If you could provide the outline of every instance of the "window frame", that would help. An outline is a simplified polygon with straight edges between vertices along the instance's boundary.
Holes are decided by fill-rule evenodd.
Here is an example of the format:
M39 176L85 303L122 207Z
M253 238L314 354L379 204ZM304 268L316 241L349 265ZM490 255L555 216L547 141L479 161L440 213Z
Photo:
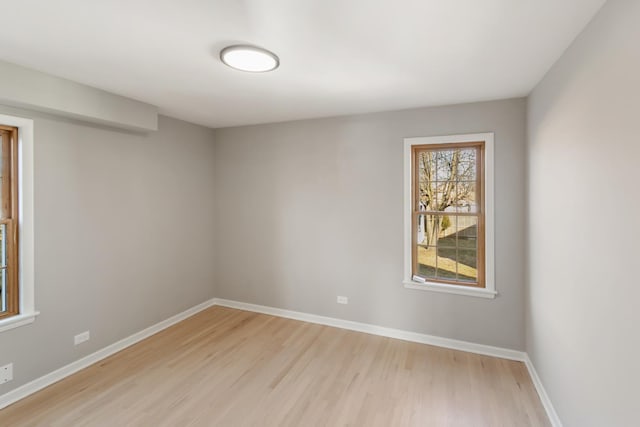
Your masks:
M494 174L493 170L494 152L494 133L484 133L405 138L404 143L404 262L404 277L403 284L405 288L448 293L486 298L494 298L497 294L495 287L494 254ZM483 218L484 238L483 253L484 263L479 255L480 267L484 269L484 286L449 283L443 281L427 280L415 280L413 275L414 267L414 208L413 204L416 187L414 155L414 147L420 146L437 145L448 148L462 147L479 142L484 142L481 176L479 180L484 184L481 190L480 205L479 210L484 213ZM479 250L482 243L479 235Z
M19 249L18 229L17 224L19 216L19 205L18 201L19 189L18 172L19 168L18 159L18 128L11 126L0 125L0 142L2 146L2 189L0 226L4 225L4 243L6 266L0 266L4 270L6 310L0 312L0 320L20 314L19 297L20 292L18 272L19 266L18 247Z
M33 214L34 200L33 176L34 172L33 154L34 128L33 120L26 118L0 114L0 124L9 127L14 127L18 129L17 142L17 167L14 171L17 178L17 211L18 217L14 219L16 225L17 239L17 253L18 266L17 270L18 304L17 313L0 318L0 332L32 323L40 312L35 310L34 290L35 282L34 244L34 218Z

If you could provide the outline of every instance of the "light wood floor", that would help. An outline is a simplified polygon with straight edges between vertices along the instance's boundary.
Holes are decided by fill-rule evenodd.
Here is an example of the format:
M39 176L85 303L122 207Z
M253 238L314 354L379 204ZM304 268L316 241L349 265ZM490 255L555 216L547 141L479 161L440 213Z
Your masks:
M0 411L0 426L150 426L356 426L548 426L548 421L523 363L466 353L222 307L213 307L186 320Z

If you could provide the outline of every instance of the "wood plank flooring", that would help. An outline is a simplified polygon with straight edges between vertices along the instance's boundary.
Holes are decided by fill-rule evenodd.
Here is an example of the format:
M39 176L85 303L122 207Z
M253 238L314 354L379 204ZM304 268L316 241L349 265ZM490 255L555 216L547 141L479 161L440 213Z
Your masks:
M395 426L549 426L548 420L526 369L522 363L402 341L292 320L215 306L192 317L0 411L0 426L107 426L112 427L135 426Z

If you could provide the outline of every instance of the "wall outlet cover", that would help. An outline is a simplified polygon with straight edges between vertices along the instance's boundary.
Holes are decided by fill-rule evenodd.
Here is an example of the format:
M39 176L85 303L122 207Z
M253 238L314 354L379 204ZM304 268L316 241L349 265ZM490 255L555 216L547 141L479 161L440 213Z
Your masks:
M90 339L90 332L88 331L86 331L82 333L75 336L74 339L74 345L78 345Z
M12 380L13 378L13 364L11 363L0 367L0 384L3 384L8 382Z

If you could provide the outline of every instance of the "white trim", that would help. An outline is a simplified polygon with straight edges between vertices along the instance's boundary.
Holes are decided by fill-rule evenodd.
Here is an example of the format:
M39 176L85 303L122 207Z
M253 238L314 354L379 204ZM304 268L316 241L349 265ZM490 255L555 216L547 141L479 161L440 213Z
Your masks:
M34 163L33 159L34 149L34 125L31 119L0 114L0 123L18 128L19 141L18 145L19 175L18 179L19 183L19 275L20 297L20 312L19 316L22 320L7 322L11 324L11 328L31 323L38 313L35 309L35 272L34 249ZM10 329L10 328L0 328L0 331ZM30 321L25 320L30 317Z
M0 320L0 332L6 331L11 329L30 324L34 322L36 316L40 313L36 311L29 314L21 314L5 318Z
M460 286L429 282L403 281L404 287L408 289L425 290L469 296L491 299L495 298L497 292L482 288Z
M446 338L363 323L277 308L229 300L223 299L216 299L215 305L255 312L318 324L397 339L463 351L517 361L524 361L524 353L520 351Z
M23 385L0 396L0 409L5 407L73 374L116 353L153 335L205 309L215 305L216 299L211 299L145 329L93 353L52 372Z
M404 278L403 282L406 288L425 290L488 298L493 298L497 295L495 281L494 236L495 232L494 213L494 133L485 133L408 138L404 138ZM411 216L412 188L411 188L413 169L411 162L411 150L414 145L474 142L478 141L485 141L485 163L484 167L485 195L485 288L483 293L465 286L451 285L444 286L438 283L432 282L419 283L412 280L412 233Z
M525 353L524 362L528 370L533 383L540 398L542 404L553 427L563 427L562 423L552 403L532 362L529 357L529 355Z

